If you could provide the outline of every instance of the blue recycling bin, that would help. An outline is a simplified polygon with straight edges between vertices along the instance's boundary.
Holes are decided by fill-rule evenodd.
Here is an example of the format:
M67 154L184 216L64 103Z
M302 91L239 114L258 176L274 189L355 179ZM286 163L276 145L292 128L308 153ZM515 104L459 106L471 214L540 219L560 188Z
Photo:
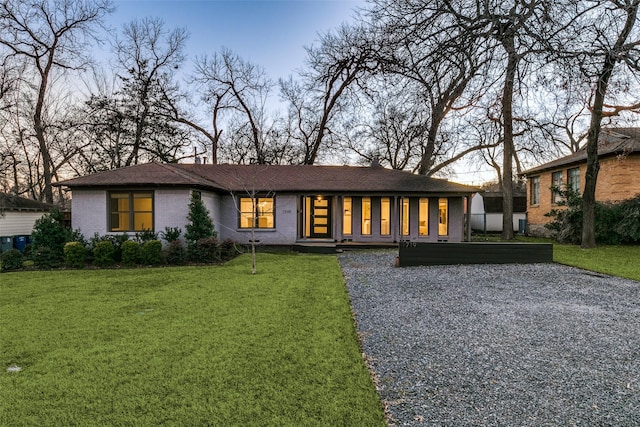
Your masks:
M22 253L25 251L26 247L30 242L30 236L22 235L20 236L14 236L13 241L13 247L18 250Z
M13 248L13 237L11 236L4 236L0 237L0 252L4 252L9 250Z

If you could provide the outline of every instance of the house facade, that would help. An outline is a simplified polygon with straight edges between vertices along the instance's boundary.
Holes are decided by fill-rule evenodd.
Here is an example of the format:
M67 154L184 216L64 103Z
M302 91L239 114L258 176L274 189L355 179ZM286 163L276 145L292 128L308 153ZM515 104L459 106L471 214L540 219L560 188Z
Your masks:
M600 166L596 189L596 200L613 202L631 198L640 193L640 128L615 128L603 130L599 137L598 155ZM535 234L548 234L544 226L551 219L544 215L554 209L561 208L558 204L563 198L551 188L572 189L582 194L584 190L587 158L586 150L584 147L575 153L528 170L523 173L527 179L527 217L529 232Z
M56 206L34 200L5 193L0 193L0 250L5 251L12 248L24 249L24 244L29 240L36 221L44 215L52 210Z
M210 213L219 239L231 239L249 244L252 238L258 243L268 245L285 245L320 242L393 243L404 241L457 242L467 240L470 235L470 226L465 216L465 208L477 188L380 167L322 166L171 164L150 163L90 175L56 183L72 189L72 227L87 236L112 234L134 233L146 230L161 232L167 227L179 227L184 231L189 210L190 197L194 193L201 198Z

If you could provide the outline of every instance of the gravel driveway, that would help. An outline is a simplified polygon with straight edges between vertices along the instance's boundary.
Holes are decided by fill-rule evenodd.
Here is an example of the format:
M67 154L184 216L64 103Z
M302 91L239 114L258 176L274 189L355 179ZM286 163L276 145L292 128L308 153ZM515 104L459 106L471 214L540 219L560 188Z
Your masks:
M339 257L366 356L376 379L379 393L388 410L391 425L505 426L640 426L640 282L606 276L556 264L448 266L394 268L393 264L397 251L344 252Z

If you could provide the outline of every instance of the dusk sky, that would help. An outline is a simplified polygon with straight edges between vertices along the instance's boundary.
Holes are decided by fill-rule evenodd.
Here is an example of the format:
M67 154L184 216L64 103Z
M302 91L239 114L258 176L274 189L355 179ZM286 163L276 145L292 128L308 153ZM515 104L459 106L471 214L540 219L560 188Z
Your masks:
M219 51L221 47L229 48L243 58L263 67L271 78L286 77L302 66L305 56L304 46L312 45L318 38L318 33L323 33L337 27L342 23L352 21L354 9L366 3L361 0L177 0L121 0L113 2L118 9L109 17L108 22L119 34L123 23L147 17L155 17L163 20L168 28L185 27L190 35L187 45L188 63L197 55L212 54Z

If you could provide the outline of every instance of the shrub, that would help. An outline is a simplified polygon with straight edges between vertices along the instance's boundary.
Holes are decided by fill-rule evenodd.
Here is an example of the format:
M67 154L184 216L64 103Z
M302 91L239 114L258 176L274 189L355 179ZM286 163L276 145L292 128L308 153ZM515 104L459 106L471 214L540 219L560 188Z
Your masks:
M182 230L178 227L165 227L165 231L164 231L160 233L163 239L169 243L173 242L178 240L182 232Z
M129 235L125 233L118 235L107 235L101 236L97 232L90 240L88 245L90 254L94 254L93 253L97 244L104 241L108 241L111 242L114 248L113 257L114 262L120 262L122 259L122 244L125 242L130 240Z
M217 238L213 237L199 239L193 247L189 248L189 257L191 261L198 262L207 263L220 261L220 253Z
M144 243L141 248L141 259L142 263L149 265L158 265L162 263L162 245L161 241L157 240L151 240Z
M32 251L31 257L35 265L40 269L50 269L59 267L63 264L64 258L63 249L62 251L54 250L48 247L42 246Z
M158 240L158 233L156 233L151 230L148 229L141 232L139 232L135 233L135 240L142 244L146 243L146 242L154 240Z
M71 230L64 226L64 215L58 210L54 210L44 215L35 222L31 237L32 237L32 245L33 259L36 264L41 267L57 266L61 265L64 259L64 245L73 239L73 234ZM46 247L50 250L41 250Z
M190 200L188 217L189 222L186 226L185 239L187 241L187 245L190 251L194 250L199 240L204 238L215 237L214 226L208 211L202 201L199 193L193 192Z
M114 256L115 248L113 244L110 240L106 240L97 242L93 250L94 264L101 267L106 267L110 266L114 264Z
M23 268L23 257L20 251L16 249L10 249L1 254L1 266L0 271L6 271L19 270Z
M75 268L81 268L84 266L85 254L85 248L81 242L69 242L65 244L63 252L64 252L65 264L70 267Z
M220 243L220 256L222 260L228 260L233 258L237 255L238 251L236 247L236 242L231 239L226 239Z
M640 242L640 194L634 198L617 203L605 203L597 202L595 208L595 232L596 242L600 244L615 244ZM566 207L563 209L554 209L545 215L554 219L544 226L555 232L555 239L562 243L580 244L581 240L583 211L582 213L582 199L578 193L573 191L562 191L563 199L558 205Z
M121 256L123 264L128 266L132 266L138 263L140 259L140 244L137 242L132 240L128 240L123 242L121 246Z
M167 254L166 259L168 264L173 265L181 265L185 263L187 259L187 253L186 249L180 240L175 240L170 242L167 250Z

